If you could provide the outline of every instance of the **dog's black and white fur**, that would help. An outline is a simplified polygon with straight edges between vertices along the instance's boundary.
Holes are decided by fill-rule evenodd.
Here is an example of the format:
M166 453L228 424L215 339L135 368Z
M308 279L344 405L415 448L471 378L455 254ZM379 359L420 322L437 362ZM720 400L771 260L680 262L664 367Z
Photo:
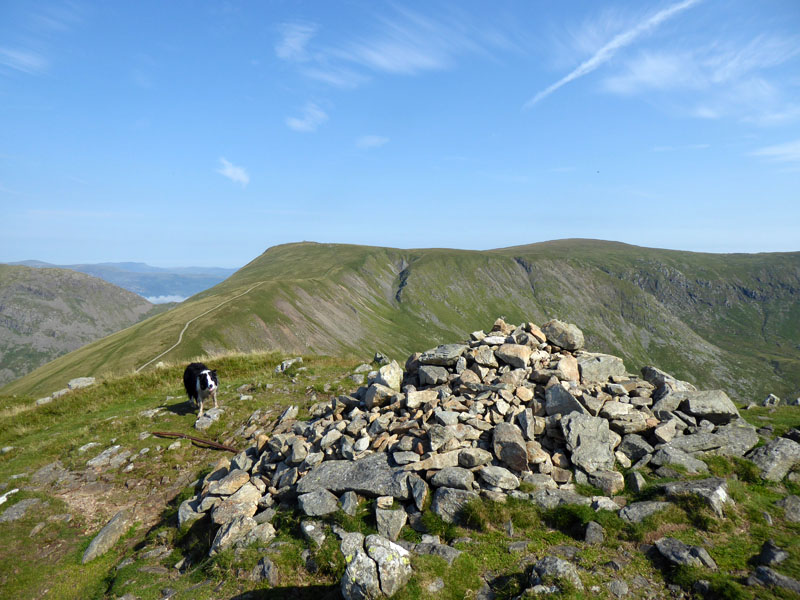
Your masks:
M201 363L191 363L186 368L184 372L183 379L186 392L189 398L199 409L198 417L203 416L203 401L212 396L214 400L214 407L217 408L217 390L219 385L216 370L211 370Z

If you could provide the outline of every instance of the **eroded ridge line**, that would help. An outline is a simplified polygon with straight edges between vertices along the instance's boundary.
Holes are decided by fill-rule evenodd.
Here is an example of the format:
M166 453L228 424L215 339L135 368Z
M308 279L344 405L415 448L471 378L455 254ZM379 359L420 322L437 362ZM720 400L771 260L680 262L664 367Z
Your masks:
M227 303L247 294L258 286L262 285L266 281L261 281L251 287L244 292L228 299L187 321L179 335L178 340L174 345L152 359L135 370L136 374L149 365L170 352L180 345L184 334L191 323L217 309Z

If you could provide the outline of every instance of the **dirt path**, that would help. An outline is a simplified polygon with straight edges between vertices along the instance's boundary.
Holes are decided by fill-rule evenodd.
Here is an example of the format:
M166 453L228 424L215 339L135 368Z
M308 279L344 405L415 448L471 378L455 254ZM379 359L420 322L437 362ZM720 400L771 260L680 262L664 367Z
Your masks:
M200 314L186 322L178 337L178 341L172 346L135 370L136 374L146 367L164 356L179 346L182 341L183 336L191 323L230 302L238 298L247 294L257 287L265 283L265 281L261 281L247 289L246 291L228 299Z

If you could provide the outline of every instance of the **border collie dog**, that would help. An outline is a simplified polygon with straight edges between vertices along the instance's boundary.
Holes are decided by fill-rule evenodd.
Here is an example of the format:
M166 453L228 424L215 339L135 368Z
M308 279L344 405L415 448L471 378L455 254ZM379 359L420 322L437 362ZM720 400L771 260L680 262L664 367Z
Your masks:
M186 368L184 372L183 379L186 392L189 398L199 409L198 417L203 416L203 401L212 396L214 400L214 407L217 408L217 390L219 385L216 370L211 370L201 363L191 363Z

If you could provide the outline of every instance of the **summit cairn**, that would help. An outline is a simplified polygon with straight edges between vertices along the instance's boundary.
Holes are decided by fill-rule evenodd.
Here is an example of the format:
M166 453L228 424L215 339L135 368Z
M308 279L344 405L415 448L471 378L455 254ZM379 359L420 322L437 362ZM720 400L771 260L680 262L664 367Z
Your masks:
M349 512L359 498L377 498L381 522L420 526L422 508L427 505L446 522L460 522L464 505L480 497L500 501L509 495L548 508L568 503L618 511L626 502L613 498L625 485L620 466L635 471L649 464L662 470L677 462L691 472L706 466L697 458L707 454L744 456L759 440L754 428L742 420L735 406L723 391L702 391L654 367L644 367L641 377L627 372L620 357L584 351L584 335L577 326L553 320L540 328L530 322L516 327L498 319L488 333L476 331L465 342L443 345L410 355L403 370L395 361L387 363L358 390L310 406L310 421L296 420L297 411L287 410L275 424L270 436L260 435L255 444L206 476L196 496L184 502L180 510L186 522L206 514L225 536L215 548L242 545L254 537L273 534L255 529L274 512L274 505L299 506L310 520L346 507ZM385 526L382 538L362 540L343 550L351 559L342 589L346 597L373 597L399 589L384 579L378 549L401 559L398 566L402 581L408 577L408 562L385 536L396 537L398 528ZM670 487L669 496L699 495L720 515L730 500L724 479ZM621 517L635 521L669 506L669 502L629 503ZM602 489L605 495L586 497L576 493L576 484L589 484ZM359 566L363 563L366 580L359 580ZM430 553L429 542L418 549ZM403 543L413 553L416 545Z

